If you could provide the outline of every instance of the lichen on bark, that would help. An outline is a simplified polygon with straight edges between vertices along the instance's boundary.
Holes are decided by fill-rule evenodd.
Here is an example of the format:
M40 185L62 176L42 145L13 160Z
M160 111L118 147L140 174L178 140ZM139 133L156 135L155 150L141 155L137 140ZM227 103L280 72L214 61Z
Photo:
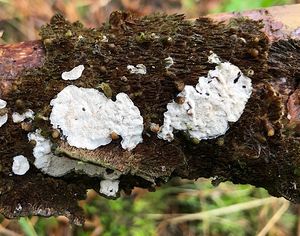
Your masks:
M10 176L13 157L17 155L24 155L33 163L32 151L34 144L28 143L27 134L30 130L41 129L43 137L51 139L54 144L52 152L65 158L77 159L107 168L108 172L115 170L121 171L120 188L128 193L135 186L150 188L175 176L191 179L202 177L216 177L217 181L230 180L236 183L248 183L268 189L270 193L276 196L283 196L294 201L300 201L300 197L297 187L299 180L297 169L300 155L299 140L289 123L287 106L289 95L295 91L298 85L297 77L299 70L294 64L282 65L277 51L281 44L294 49L298 42L271 45L267 37L262 31L263 23L243 18L234 19L227 23L217 23L207 18L200 18L194 22L188 21L181 15L153 15L140 18L136 18L126 13L114 12L107 23L98 29L87 29L78 22L70 23L59 15L54 16L49 24L43 27L40 34L46 54L43 64L37 68L24 70L13 83L11 91L4 95L10 115L14 112L21 113L27 109L32 109L36 114L29 130L13 123L11 119L1 129L0 156L1 174L0 183L0 208L9 217L32 214L48 215L67 214L78 217L80 210L76 205L76 199L82 199L87 188L99 189L99 178L91 178L72 173L59 179L44 175L32 165L24 177ZM163 117L167 104L173 100L180 91L179 84L196 86L199 76L205 76L214 66L207 61L211 51L215 53L223 60L238 66L243 73L252 79L253 92L240 119L232 125L225 135L215 139L195 142L183 133L176 133L174 141L168 142L158 139L156 133L151 128L151 124L163 125ZM140 110L144 120L143 142L130 152L121 149L120 140L115 140L108 145L100 147L93 151L71 147L68 143L52 135L53 130L48 119L51 111L50 101L68 85L97 89L103 93L103 84L109 86L109 93L113 101L118 93L125 92ZM72 81L63 81L60 74L82 64L86 68L79 79ZM147 68L147 74L138 74L130 73L126 66L142 64ZM174 62L172 66L166 68L165 61L170 56ZM19 203L23 206L23 212L15 212L13 208ZM295 48L295 58L299 63L299 47ZM53 199L44 195L51 192ZM284 69L290 73L280 74Z

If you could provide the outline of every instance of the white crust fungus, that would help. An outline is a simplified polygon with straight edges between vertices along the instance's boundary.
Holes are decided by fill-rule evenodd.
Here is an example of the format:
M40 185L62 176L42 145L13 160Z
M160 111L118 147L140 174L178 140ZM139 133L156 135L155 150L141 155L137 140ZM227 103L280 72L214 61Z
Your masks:
M23 175L29 170L30 166L28 161L27 158L22 155L18 155L13 158L13 162L12 169L13 173L17 175Z
M7 102L1 99L0 100L0 109L2 109L6 107L7 103Z
M102 38L101 42L108 42L108 40L107 36L103 35Z
M71 146L93 150L103 145L106 145L112 141L111 133L114 132L122 137L121 145L125 149L131 150L138 144L142 142L143 123L143 119L138 108L133 103L129 97L123 93L117 94L115 102L108 98L102 93L97 90L90 88L81 88L71 85L64 88L50 104L53 107L50 116L50 121L54 128L61 129L68 142Z
M145 75L147 73L146 66L142 64L137 64L136 66L130 65L127 66L127 68L130 72L132 74L140 74Z
M1 127L7 122L8 118L8 114L3 114L5 115L0 115L0 127ZM5 108L7 104L7 102L1 99L0 100L0 110Z
M107 175L106 168L72 159L61 156L57 156L53 154L51 150L52 144L50 140L44 138L41 134L41 130L37 130L33 133L29 133L28 138L30 141L33 140L37 143L36 144L33 150L33 155L35 159L34 165L44 173L54 177L60 177L74 171L77 173L83 173L89 176L94 177L100 176L106 179L116 179L120 177L120 172L116 170L110 174Z
M63 80L76 80L81 77L82 73L84 69L84 65L80 65L76 67L75 66L72 70L65 72L63 72L61 76Z
M12 115L13 121L15 123L19 123L25 120L26 119L33 119L34 117L34 112L30 109L28 109L25 113L21 114L20 114L16 112L15 111Z
M252 89L251 79L245 76L238 67L228 62L221 63L220 59L214 53L209 57L209 61L217 64L214 70L210 70L207 77L200 77L198 83L195 87L187 85L182 92L178 94L178 97L183 97L185 101L181 104L174 102L167 104L167 110L164 114L164 123L158 135L159 138L170 141L174 139L173 130L179 130L188 133L190 137L198 140L215 138L226 133L228 129L228 122L235 122L239 119L243 112L246 104L251 95Z
M109 197L116 197L116 195L119 190L119 180L102 180L100 183L100 193L105 195Z
M171 67L174 63L174 62L173 58L169 56L170 57L165 58L164 60L165 64L165 68L167 69Z
M220 58L214 53L211 52L210 56L208 58L208 62L214 64L220 64L221 62Z
M7 122L8 118L8 114L3 114L5 115L0 116L0 127L1 127Z
M21 212L23 208L21 204L19 203L18 203L14 211L14 214L20 213Z
M48 174L55 177L62 176L69 172L70 172L71 169L69 159L60 158L52 154L51 149L52 144L51 141L46 139L40 134L42 132L41 131L37 129L35 133L29 133L28 136L29 141L33 140L33 141L37 142L33 150L33 155L35 158L34 165L44 173Z

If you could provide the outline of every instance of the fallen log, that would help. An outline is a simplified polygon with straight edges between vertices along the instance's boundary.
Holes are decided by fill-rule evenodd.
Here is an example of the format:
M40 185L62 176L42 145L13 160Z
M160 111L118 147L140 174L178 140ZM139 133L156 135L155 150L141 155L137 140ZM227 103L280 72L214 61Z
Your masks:
M65 215L75 222L81 222L84 216L76 201L84 198L87 189L93 188L106 197L118 197L121 190L128 194L134 186L152 189L174 177L192 179L213 177L214 185L226 180L266 188L274 196L282 196L294 202L300 202L299 186L300 182L300 107L299 68L300 56L299 31L300 19L296 13L300 6L296 5L227 15L215 15L191 21L180 15L154 15L136 19L128 13L113 12L108 22L99 29L86 29L79 22L71 23L59 15L54 16L50 23L41 29L41 40L11 45L0 46L0 119L0 202L0 212L9 218L31 215Z

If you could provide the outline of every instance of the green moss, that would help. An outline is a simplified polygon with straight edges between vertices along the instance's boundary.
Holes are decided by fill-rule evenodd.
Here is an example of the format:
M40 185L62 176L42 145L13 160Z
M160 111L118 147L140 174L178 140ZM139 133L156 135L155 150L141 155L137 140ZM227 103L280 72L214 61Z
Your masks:
M68 30L65 34L66 37L71 37L73 35L71 30Z
M294 169L294 174L299 177L300 177L300 167L298 167Z
M108 83L104 83L104 82L100 84L99 87L99 89L100 87L107 98L111 98L113 94L113 92L111 88Z

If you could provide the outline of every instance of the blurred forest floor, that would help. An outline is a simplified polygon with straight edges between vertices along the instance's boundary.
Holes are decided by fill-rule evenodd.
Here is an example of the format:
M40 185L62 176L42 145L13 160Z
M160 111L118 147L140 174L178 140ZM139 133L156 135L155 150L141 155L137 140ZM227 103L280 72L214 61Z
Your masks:
M238 11L269 6L295 3L300 2L300 0L47 0L43 1L39 0L0 0L0 43L6 43L33 40L38 38L38 30L43 24L47 23L56 12L61 12L68 20L73 21L79 20L83 22L85 26L94 28L98 27L107 20L111 12L115 10L124 10L129 11L139 16L150 14L154 12L164 12L170 14L177 13L181 13L185 14L187 18L195 18L210 13L230 11Z
M155 235L170 236L192 236L205 235L210 236L229 235L238 236L257 235L262 236L266 235L287 236L300 235L300 207L280 198L270 197L267 191L247 185L234 185L230 183L222 183L217 187L212 185L209 180L201 179L195 182L178 179L174 179L154 192L136 188L130 196L123 194L120 199L113 201L98 196L96 192L92 190L88 191L87 199L79 202L86 215L86 220L84 226L75 226L70 224L67 218L63 217L40 218L36 216L10 220L0 216L0 235L14 236L27 235L32 236L49 235L53 236L68 235L92 236L101 235L108 236L112 235L145 236ZM0 0L0 43L4 44L39 39L38 31L41 26L49 21L56 12L61 12L70 21L80 20L88 27L98 27L106 21L113 10L127 10L139 16L146 15L154 12L177 13L183 13L188 18L194 18L211 13L230 11L237 11L283 4L300 3L300 0L159 0L48 0L44 1L36 0Z

